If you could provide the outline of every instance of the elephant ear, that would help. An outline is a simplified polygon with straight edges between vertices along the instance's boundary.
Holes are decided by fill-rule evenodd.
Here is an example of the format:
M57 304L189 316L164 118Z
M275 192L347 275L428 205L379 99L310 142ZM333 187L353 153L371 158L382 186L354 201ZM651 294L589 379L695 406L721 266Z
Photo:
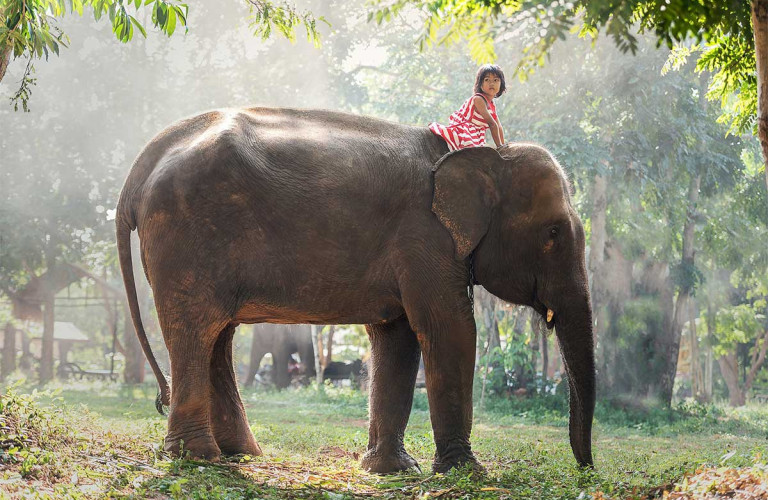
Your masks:
M434 168L434 189L432 211L451 234L455 247L455 257L459 260L465 259L479 243L487 231L492 211L499 199L494 170L502 167L503 159L494 148L487 147L478 147L459 150L446 155L437 162Z

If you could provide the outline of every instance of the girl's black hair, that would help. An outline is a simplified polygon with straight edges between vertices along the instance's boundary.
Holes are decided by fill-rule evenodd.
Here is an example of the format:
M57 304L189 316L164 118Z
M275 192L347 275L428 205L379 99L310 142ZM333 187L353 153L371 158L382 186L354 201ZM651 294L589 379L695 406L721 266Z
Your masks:
M501 83L499 91L495 97L498 98L506 91L506 87L504 74L502 70L498 65L487 64L479 67L476 77L474 88L474 93L482 93L482 82L487 74L493 74L500 79Z

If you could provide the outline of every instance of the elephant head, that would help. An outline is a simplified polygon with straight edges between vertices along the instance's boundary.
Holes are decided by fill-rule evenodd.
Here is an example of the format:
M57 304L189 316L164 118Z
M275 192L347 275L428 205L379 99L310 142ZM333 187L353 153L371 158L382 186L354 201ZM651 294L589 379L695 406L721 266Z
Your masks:
M570 389L570 441L574 455L581 466L592 465L591 432L595 401L595 375L592 314L585 260L585 235L581 221L571 205L568 183L563 171L551 154L542 147L530 144L510 144L496 150L487 147L463 149L446 155L435 166L432 210L450 233L454 243L456 260L470 260L476 282L498 297L508 302L530 306L542 317L549 329L555 328L566 370Z

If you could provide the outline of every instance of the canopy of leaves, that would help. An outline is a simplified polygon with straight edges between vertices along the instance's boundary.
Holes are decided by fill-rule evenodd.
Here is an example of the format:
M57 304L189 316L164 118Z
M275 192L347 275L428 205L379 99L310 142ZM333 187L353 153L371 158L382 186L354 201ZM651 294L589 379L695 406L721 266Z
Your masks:
M146 38L146 30L136 17L128 12L128 7L133 7L134 13L142 9L151 9L152 24L170 37L175 32L178 24L186 27L188 8L186 4L162 0L69 0L2 0L0 7L0 60L4 59L10 50L14 58L24 57L28 59L27 67L21 80L21 85L12 99L15 111L20 103L26 112L32 87L36 80L30 75L35 71L31 61L35 59L47 58L51 52L58 55L61 47L67 47L70 40L58 24L59 19L68 11L82 16L85 10L90 10L97 22L106 16L109 20L116 39L124 43L131 40L136 29ZM4 67L0 79L4 76Z
M473 2L458 0L378 0L378 11L372 15L379 23L415 9L425 15L424 28L419 38L420 44L451 43L462 39L467 41L473 58L478 62L496 61L496 47L510 39L525 38L523 56L515 71L523 79L535 66L543 64L550 50L556 41L565 39L569 30L596 37L600 31L609 36L622 51L636 53L639 46L637 33L653 33L658 45L665 44L671 48L695 39L696 45L673 54L682 60L690 53L701 52L698 69L711 71L715 73L708 97L722 99L724 107L722 120L731 124L731 132L742 133L755 127L757 106L754 49L749 3L743 0L725 0L716 2L681 0L554 0L550 2L535 0L485 0Z
M12 99L15 111L20 104L27 112L31 88L35 84L33 59L48 58L50 52L59 55L61 47L67 47L71 40L59 26L60 19L68 12L82 16L85 10L90 10L97 21L108 17L115 38L124 43L131 41L136 30L146 38L146 30L136 16L142 11L148 11L153 25L168 36L173 35L179 25L187 30L188 5L177 0L0 0L0 81L5 71L2 62L5 54L10 51L14 58L28 58L28 63L19 88ZM318 22L329 24L322 16L317 18L309 11L299 12L294 5L263 0L246 0L250 11L249 23L255 34L265 40L276 30L291 41L295 41L295 28L301 25L305 27L307 39L319 47L320 40Z

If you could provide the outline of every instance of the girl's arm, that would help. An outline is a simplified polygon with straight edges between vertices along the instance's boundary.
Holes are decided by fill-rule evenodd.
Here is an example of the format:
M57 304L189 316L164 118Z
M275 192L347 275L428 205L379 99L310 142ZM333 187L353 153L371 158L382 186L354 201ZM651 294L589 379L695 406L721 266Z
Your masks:
M479 96L475 96L473 100L476 109L489 125L492 137L497 147L500 147L503 143L503 137L501 127L492 116L488 110L485 100Z
M504 132L502 127L499 121L497 119L497 124L502 145L505 144Z

